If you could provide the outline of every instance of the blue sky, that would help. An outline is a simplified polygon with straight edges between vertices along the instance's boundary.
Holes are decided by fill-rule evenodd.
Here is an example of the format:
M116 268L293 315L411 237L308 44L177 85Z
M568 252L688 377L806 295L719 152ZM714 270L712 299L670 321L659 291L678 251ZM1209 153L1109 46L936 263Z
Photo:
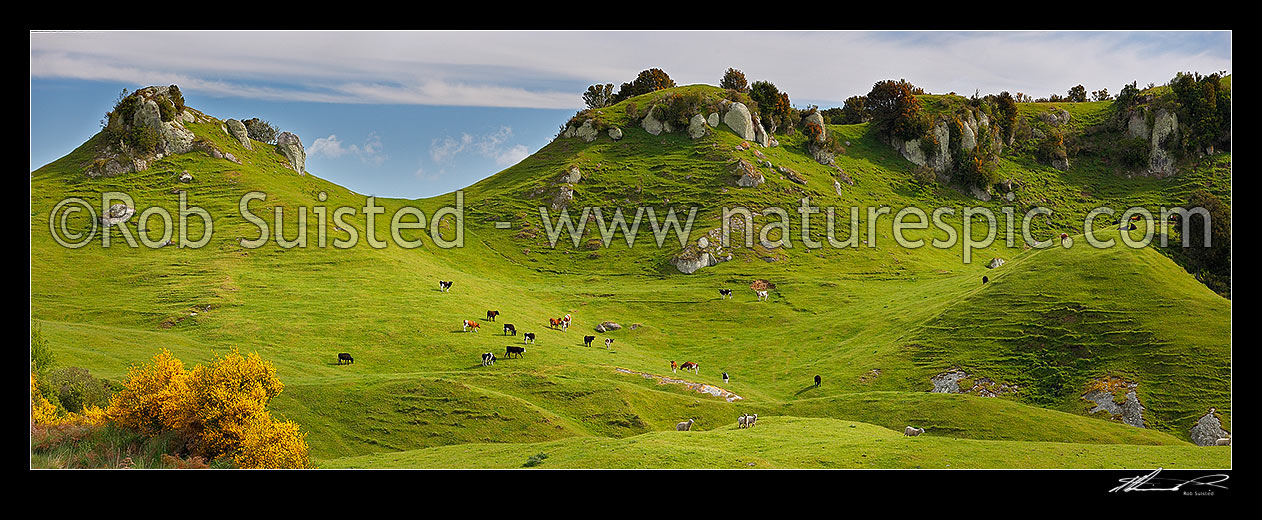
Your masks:
M1039 98L1078 85L1117 92L1124 83L1166 83L1177 71L1231 71L1231 32L637 32L461 32L315 32L118 31L114 32L31 32L31 170L64 155L93 135L121 89L179 83L189 105L221 118L259 117L300 136L309 154L307 170L362 193L409 198L440 195L490 176L544 146L564 121L582 106L581 95L588 84L629 82L640 70L660 66L680 84L716 83L728 66L743 70L751 80L768 79L790 95L795 105L839 106L846 97L866 93L875 81L902 77L932 92L1023 92Z

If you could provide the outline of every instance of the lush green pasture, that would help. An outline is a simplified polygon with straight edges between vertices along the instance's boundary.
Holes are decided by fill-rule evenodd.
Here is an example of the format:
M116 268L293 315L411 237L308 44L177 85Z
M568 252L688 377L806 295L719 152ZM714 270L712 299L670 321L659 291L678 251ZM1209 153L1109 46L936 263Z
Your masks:
M213 124L192 124L193 131L243 160L239 165L198 152L165 158L142 173L92 180L79 173L92 143L31 174L31 307L60 361L115 380L165 347L190 364L236 347L273 361L286 388L272 404L276 414L302 424L316 460L326 467L520 467L532 454L548 453L541 467L853 467L1229 467L1228 449L1198 448L1185 441L1191 424L1211 406L1230 414L1230 305L1153 249L1093 249L1073 227L1094 204L1159 208L1199 185L1230 190L1230 155L1216 157L1214 167L1163 180L1113 176L1094 170L1057 171L1013 158L1003 165L1025 184L1015 195L1018 220L1012 248L1006 244L1002 198L983 204L951 186L918 184L910 177L911 165L860 125L829 127L847 147L836 163L856 183L834 191L835 171L806 157L799 136L783 137L778 148L760 149L767 160L803 174L804 186L762 167L767 183L756 188L737 188L726 164L736 158L758 161L725 126L699 140L624 126L625 139L558 139L521 163L464 190L464 247L441 249L426 232L404 231L404 239L421 238L421 247L405 248L389 234L390 215L402 207L419 208L427 218L456 201L455 193L423 200L376 199L385 210L370 228L387 246L370 246L362 209L344 221L359 234L358 246L341 250L331 242L347 236L331 218L319 226L315 206L363 208L366 198L311 175L299 176L265 143L247 151ZM734 260L684 276L667 263L681 248L673 233L659 250L646 220L631 248L617 235L609 248L587 245L600 234L592 224L576 246L564 236L551 248L537 207L551 203L559 176L573 165L583 172L569 209L591 206L674 210L701 207L688 241L717 226L722 207L786 208L792 249L733 248ZM119 247L124 235L114 228L109 249L98 240L74 250L56 245L49 232L49 212L64 197L81 197L99 206L102 192L126 192L138 209L159 205L178 216L179 190L214 217L214 235L204 248ZM998 239L963 263L963 248L904 248L893 240L892 214L909 205L958 209L943 220L961 235L963 207L988 207L1000 218ZM1079 398L1091 378L1117 374L1137 378L1150 427L1143 430L1086 414L1087 402ZM866 209L860 211L857 246L806 248L798 206L804 196L815 206L837 208L837 239L850 236L849 207L890 206L869 235ZM1030 390L997 398L930 394L930 377L953 366ZM1020 216L1029 207L1048 204L1056 213L1032 226L1039 241L1069 230L1077 242L1074 248L1029 249L1020 234ZM744 398L733 402L617 371L618 367L720 386ZM249 210L266 221L273 238L256 250L240 244L261 234L238 210L240 198L253 190L267 194ZM300 211L306 211L308 247L277 246L274 210L281 210L284 238L296 238ZM747 286L757 278L776 283L768 302L758 302ZM521 332L538 334L522 358L504 359L505 346L522 345ZM733 421L744 411L764 416L754 430L736 431ZM700 362L699 374L669 374L671 360ZM575 321L569 331L550 329L546 320L570 313ZM811 237L824 241L824 213L812 215ZM946 238L943 229L908 231L907 238ZM927 426L925 437L903 439L904 425ZM71 229L85 229L90 221L83 213L67 219ZM592 329L608 319L623 329L598 335ZM438 224L447 240L456 237L453 217ZM673 432L675 422L696 418L693 432ZM479 333L461 331L465 318L483 323ZM986 235L978 216L969 235L980 241ZM496 365L480 367L482 352L496 352ZM194 217L188 225L195 240L205 227ZM337 365L338 352L352 353L355 364ZM984 267L995 256L1009 262L995 271ZM503 323L515 324L518 336L502 336ZM496 323L484 321L486 310L502 311ZM449 293L439 291L438 280L456 281ZM736 290L731 301L718 296L720 287ZM175 179L184 169L195 177L190 184ZM592 348L583 346L583 335L599 336ZM1101 219L1102 238L1117 234ZM317 248L321 229L329 245Z

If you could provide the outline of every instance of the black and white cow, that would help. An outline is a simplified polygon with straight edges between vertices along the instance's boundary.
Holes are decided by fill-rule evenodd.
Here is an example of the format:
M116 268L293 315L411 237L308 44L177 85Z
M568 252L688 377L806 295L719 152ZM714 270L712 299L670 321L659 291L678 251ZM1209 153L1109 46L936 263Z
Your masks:
M606 338L604 342L606 347L608 348L614 343L614 339L612 338Z
M513 324L505 324L503 327L504 335L512 335L516 336L517 332Z
M496 358L494 354L490 352L482 354L482 366L486 366L493 365L495 362Z
M523 333L523 339L524 343L533 343L535 339L535 333Z
M452 281L443 281L439 281L440 290L443 292L448 292L454 282Z
M730 299L732 296L732 290L730 289L720 289L719 292L724 299Z

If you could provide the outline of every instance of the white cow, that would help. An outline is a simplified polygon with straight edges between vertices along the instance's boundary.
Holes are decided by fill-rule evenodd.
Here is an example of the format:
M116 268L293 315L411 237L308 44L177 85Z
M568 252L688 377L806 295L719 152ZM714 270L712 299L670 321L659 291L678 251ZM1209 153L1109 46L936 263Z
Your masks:
M690 431L691 426L696 421L693 419L689 419L688 421L684 422L677 423L676 427L677 431Z
M924 433L925 429L923 428L915 428L907 425L904 432L905 436L913 437L918 436L923 433Z

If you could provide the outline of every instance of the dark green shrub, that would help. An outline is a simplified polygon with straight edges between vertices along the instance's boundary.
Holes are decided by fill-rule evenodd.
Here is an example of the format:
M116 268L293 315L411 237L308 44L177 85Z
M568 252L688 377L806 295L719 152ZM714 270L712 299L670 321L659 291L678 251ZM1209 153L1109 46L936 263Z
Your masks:
M62 406L69 412L80 413L87 407L92 406L105 409L114 390L111 384L107 381L93 377L87 370L79 367L67 367L52 372L49 376L49 386L55 391Z
M169 86L168 93L171 100L178 112L183 110L185 107L185 101L181 91L177 85L173 84Z
M720 88L734 90L740 92L748 92L750 88L745 75L741 71L729 67L723 76L719 84Z
M1139 138L1123 138L1118 141L1118 145L1116 158L1124 167L1133 168L1139 168L1147 165L1149 158L1149 145L1147 140Z
M166 96L157 96L154 99L159 108L160 120L164 122L169 122L174 120L177 113L176 105Z
M255 117L242 122L246 129L249 137L254 140L266 143L273 144L279 132L278 128L268 122Z

